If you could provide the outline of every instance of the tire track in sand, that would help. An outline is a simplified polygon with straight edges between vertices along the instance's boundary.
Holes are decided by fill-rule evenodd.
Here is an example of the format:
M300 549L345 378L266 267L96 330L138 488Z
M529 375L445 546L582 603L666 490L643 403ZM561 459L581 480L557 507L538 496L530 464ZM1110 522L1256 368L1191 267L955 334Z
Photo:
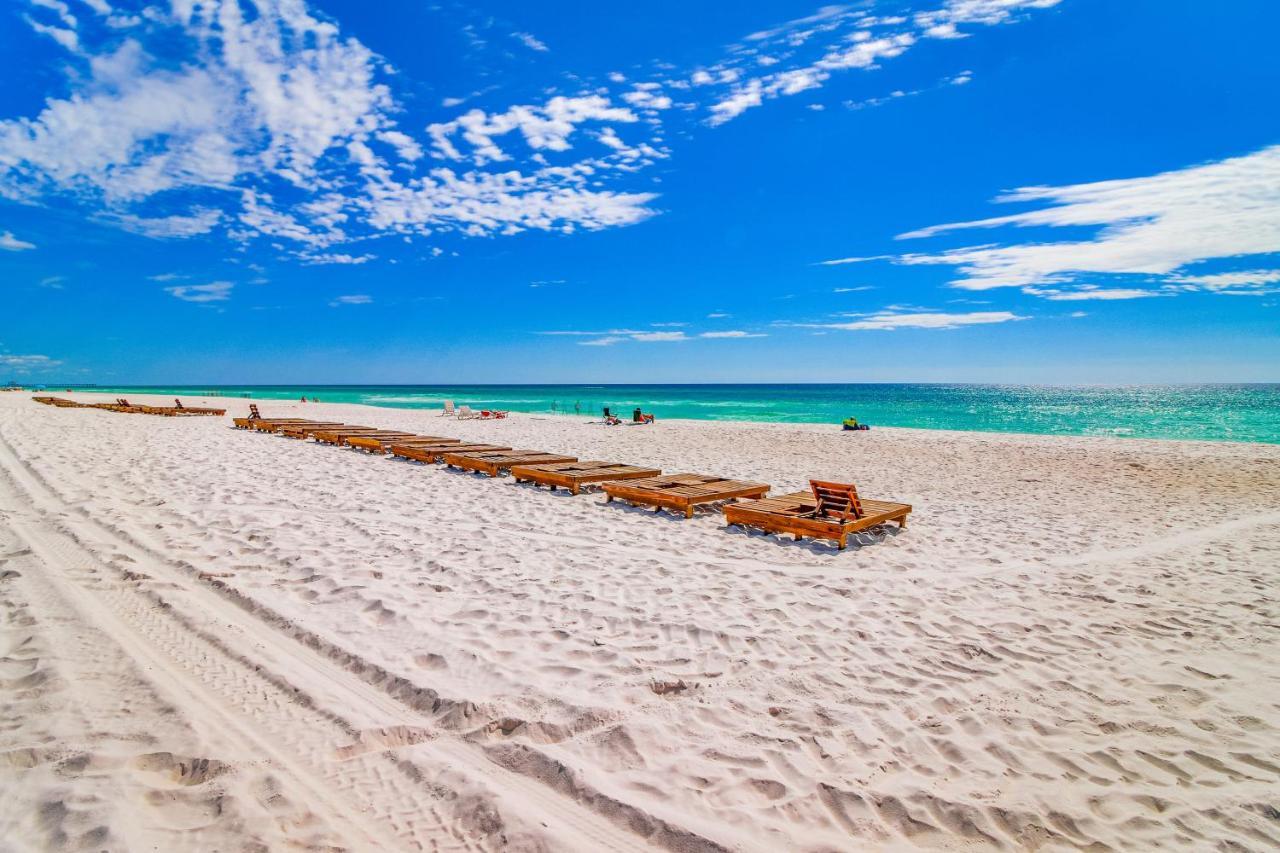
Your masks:
M24 463L0 435L0 482L8 504L27 508L11 519L14 528L50 571L46 578L76 609L114 637L147 674L176 699L196 724L227 732L255 745L296 782L340 835L353 834L357 846L433 850L466 849L466 840L442 814L439 787L424 780L446 767L482 785L518 826L495 828L544 827L559 849L655 850L646 838L614 822L634 817L624 805L599 798L592 802L604 815L536 779L498 765L476 747L439 728L431 717L421 714L263 620L151 551L145 544L100 525L80 506L68 505ZM422 775L386 750L342 749L355 738L390 731L415 732L413 762L430 771ZM718 845L658 821L641 821L642 830L662 845L708 850ZM125 558L127 570L94 555L103 553ZM103 583L114 574L119 582Z

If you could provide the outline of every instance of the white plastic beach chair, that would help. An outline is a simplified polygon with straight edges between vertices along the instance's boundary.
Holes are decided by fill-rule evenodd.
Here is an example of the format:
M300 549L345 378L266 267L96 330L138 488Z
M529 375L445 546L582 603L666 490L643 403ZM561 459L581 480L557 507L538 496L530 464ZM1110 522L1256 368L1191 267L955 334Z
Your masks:
M444 403L444 407L441 413L441 416L451 416L455 414L454 400L446 400Z
M480 413L471 409L469 405L463 405L457 408L456 418L461 419L475 419L481 417Z

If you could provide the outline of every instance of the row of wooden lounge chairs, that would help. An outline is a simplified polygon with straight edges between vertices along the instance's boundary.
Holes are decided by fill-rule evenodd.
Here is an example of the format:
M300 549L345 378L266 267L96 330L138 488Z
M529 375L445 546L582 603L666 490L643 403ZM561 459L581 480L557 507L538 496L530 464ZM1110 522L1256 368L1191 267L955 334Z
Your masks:
M216 408L190 407L183 405L179 399L175 398L175 407L163 407L128 403L127 399L119 398L113 403L85 403L57 397L33 396L33 400L39 403L64 408L88 408L127 413L136 413L167 416L224 416L227 410Z
M576 495L589 486L600 486L608 502L619 501L680 512L690 519L698 507L720 503L728 525L791 534L798 540L809 538L833 540L843 551L851 535L892 521L905 528L911 505L859 498L855 485L811 480L811 492L799 492L770 498L768 484L690 473L664 474L658 469L600 461L582 461L572 456L480 443L470 443L450 437L416 435L399 431L290 418L272 419L262 417L254 405L248 418L234 418L236 428L271 432L298 439L314 438L318 442L428 464L439 464L496 477L507 470L515 480L554 489L563 488Z

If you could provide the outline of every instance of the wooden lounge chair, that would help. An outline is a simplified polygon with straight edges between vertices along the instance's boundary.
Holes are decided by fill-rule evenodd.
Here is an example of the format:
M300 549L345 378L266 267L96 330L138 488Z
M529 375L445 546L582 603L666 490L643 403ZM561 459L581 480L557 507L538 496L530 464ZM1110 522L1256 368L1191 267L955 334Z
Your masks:
M394 439L410 438L412 434L401 431L383 430L375 429L371 431L363 428L334 428L332 429L318 430L313 433L314 439L319 443L341 446L350 438L359 436Z
M811 480L811 492L798 492L776 497L726 504L723 509L727 524L758 528L768 532L792 533L797 541L807 537L835 540L841 550L846 548L849 535L892 521L904 529L912 507L906 504L860 499L854 485Z
M618 499L636 505L641 504L683 511L686 518L691 518L697 505L713 503L744 497L762 498L771 488L766 484L744 481L727 480L713 475L685 474L673 474L634 480L602 483L608 502Z
M530 450L504 450L487 452L465 451L446 452L443 456L443 461L448 466L484 473L491 477L497 477L501 471L516 465L527 465L577 461L575 457Z
M347 425L339 423L313 422L309 423L288 423L277 425L273 428L257 425L256 429L273 432L292 438L299 439L306 439L316 430L340 428Z
M312 419L290 418L268 418L256 417L251 416L242 418L233 418L233 423L237 428L248 429L259 429L265 431L273 431L272 427L286 424L301 423L314 423Z
M209 407L185 407L179 399L175 398L175 405L178 414L198 416L206 415L213 416L222 416L226 414L226 409L221 409Z
M356 425L336 424L325 425L305 424L285 426L279 430L280 434L292 438L305 440L307 438L314 437L317 432L322 432L332 433L340 431L344 434L358 434L379 432L378 428Z
M253 422L252 427L257 431L276 433L287 427L306 425L321 428L342 426L342 424L333 422L325 422L302 419L283 419L279 420L267 419L262 419Z
M350 447L374 453L387 454L393 444L410 445L420 444L427 445L461 444L460 440L443 437L410 435L398 437L360 436L349 436L346 443Z
M574 495L578 495L584 485L597 484L602 482L653 477L661 474L660 469L642 467L598 461L568 462L512 466L511 475L518 482L528 482L548 486L553 491L558 487L566 488Z
M391 448L391 454L398 457L426 463L440 462L444 454L451 452L492 452L510 450L510 448L496 445L482 444L463 444L455 442L435 445L400 444L393 444Z

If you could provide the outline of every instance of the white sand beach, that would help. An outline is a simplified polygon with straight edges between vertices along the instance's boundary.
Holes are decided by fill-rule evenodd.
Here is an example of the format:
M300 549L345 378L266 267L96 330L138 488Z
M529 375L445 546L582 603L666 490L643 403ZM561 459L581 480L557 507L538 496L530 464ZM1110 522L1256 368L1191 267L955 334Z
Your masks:
M681 517L449 470L232 428L249 401L183 398L190 405L226 405L227 418L167 418L35 405L26 393L0 394L0 850L528 850L1273 849L1280 844L1280 612L1280 446L892 430L846 433L833 426L673 421L615 427L518 413L503 421L455 421L430 411L257 401L265 414L322 418L765 482L778 493L806 488L809 477L854 481L863 495L913 504L909 527L859 535L848 549L726 529L719 511ZM109 395L61 394L96 403Z

